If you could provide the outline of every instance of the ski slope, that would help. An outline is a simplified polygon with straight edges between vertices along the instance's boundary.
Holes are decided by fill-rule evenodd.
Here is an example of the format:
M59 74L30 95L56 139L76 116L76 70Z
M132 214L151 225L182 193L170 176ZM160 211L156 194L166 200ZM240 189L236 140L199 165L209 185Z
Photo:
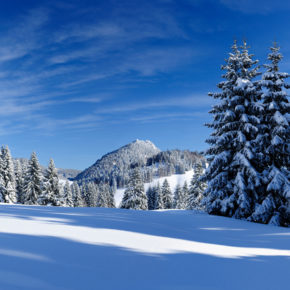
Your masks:
M15 289L65 289L136 290L246 290L260 290L289 289L290 249L290 229L261 225L233 219L213 216L193 211L170 210L166 211L140 211L98 208L70 208L12 205L0 204L0 289L6 290Z
M152 182L144 184L145 192L147 191L149 187L157 186L158 184L159 183L161 187L163 183L166 178L168 182L172 193L174 193L175 187L178 185L183 186L185 181L187 182L188 186L189 186L194 173L194 170L189 170L191 171L186 171L185 174L174 174L170 176L162 177L154 179L153 180ZM118 188L115 194L115 203L117 207L119 207L121 203L124 194L125 188L120 188L119 190Z

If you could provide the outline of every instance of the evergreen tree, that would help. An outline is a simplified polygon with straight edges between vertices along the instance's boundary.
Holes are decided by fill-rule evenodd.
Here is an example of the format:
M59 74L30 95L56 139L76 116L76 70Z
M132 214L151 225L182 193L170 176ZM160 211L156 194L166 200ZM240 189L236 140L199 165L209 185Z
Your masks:
M290 88L289 84L285 83L285 79L289 77L289 73L280 72L279 67L279 63L282 59L282 55L279 51L280 49L276 44L271 48L271 52L268 56L269 64L265 65L267 71L263 74L261 84L264 89L262 97L264 108L261 120L261 131L263 132L258 141L259 146L262 158L259 160L263 167L264 186L259 196L255 211L250 218L250 220L263 223L269 223L277 225L290 225L289 216L287 219L287 197L290 193L290 186L289 181L290 171L290 162L289 158L290 154L290 130L288 117L289 119L290 108L286 89Z
M107 207L111 208L115 208L116 207L115 204L114 193L114 189L112 188L108 185L107 184L108 190L107 203Z
M190 209L203 209L202 202L206 188L207 187L205 182L201 181L201 177L203 176L203 171L204 171L201 163L197 162L195 165L194 170L194 174L191 181L188 198L187 204L187 208Z
M71 187L68 181L66 181L63 191L63 194L64 206L71 207L75 206L74 205L72 192Z
M88 183L86 187L86 192L87 206L92 207L96 207L97 201L97 189L94 183Z
M211 214L215 214L229 216L233 216L237 218L247 218L252 214L257 200L257 196L261 182L261 178L257 163L257 154L254 142L258 134L258 128L260 121L257 116L262 109L262 105L257 102L261 97L262 92L258 82L252 81L259 73L256 65L258 61L252 59L253 56L248 53L246 41L240 51L235 42L230 53L225 65L221 68L226 71L222 78L226 79L217 85L223 91L219 93L209 93L216 99L220 99L220 103L214 106L210 113L213 114L213 122L206 125L214 130L207 142L211 147L206 153L209 157L210 164L206 171L204 180L208 182L208 187L205 192L206 196L205 202L207 211Z
M25 196L24 203L26 204L30 204L34 205L38 203L38 199L42 192L42 183L43 177L39 163L35 152L33 152L29 161L27 170L25 175L24 188L24 192Z
M83 203L84 208L85 207L89 207L89 202L90 204L89 197L87 190L87 184L84 183L80 185L80 189Z
M156 186L153 188L155 196L155 209L164 209L164 207L162 195L160 184L158 182L157 186Z
M178 209L182 209L183 207L183 199L184 201L183 191L180 185L178 185L180 184L176 185L174 193L173 206L173 208Z
M50 160L47 170L46 168L46 172L44 180L44 186L42 194L39 197L38 203L42 205L46 205L59 206L61 203L60 199L61 197L60 189L59 184L59 180L56 168L55 167L53 159L50 159Z
M147 197L144 191L144 185L138 168L135 168L133 172L131 176L130 176L128 188L125 190L121 205L121 208L130 209L144 210L148 209L147 198Z
M99 207L108 207L107 200L108 200L107 197L108 194L106 185L104 184L100 184L99 187L99 193L98 191L96 206Z
M167 179L165 179L162 186L161 191L162 200L163 206L164 209L168 209L172 208L172 202L173 204L172 196L172 192L171 192L169 184Z
M79 185L78 186L77 182L73 182L72 187L72 191L73 197L74 207L83 207L83 201Z
M1 189L2 197L3 201L7 203L17 203L16 183L14 171L14 166L10 152L8 146L6 146L1 148L1 165L0 167L1 171L1 175L2 191Z
M156 193L155 188L153 188L150 186L147 191L146 193L148 202L148 208L149 210L153 210L155 209L156 199Z
M188 207L188 201L189 191L188 186L186 181L185 181L182 189L183 191L183 202L181 206L182 209L187 209Z
M19 160L16 160L15 163L15 174L16 190L18 202L23 203L24 203L24 173L23 168Z

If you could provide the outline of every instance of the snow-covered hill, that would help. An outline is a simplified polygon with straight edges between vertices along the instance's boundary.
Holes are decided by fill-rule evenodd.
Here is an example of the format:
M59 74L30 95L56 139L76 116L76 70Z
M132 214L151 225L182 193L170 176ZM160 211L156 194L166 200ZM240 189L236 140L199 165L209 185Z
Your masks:
M186 171L191 170L196 162L200 161L204 162L204 158L200 154L186 150L173 150L161 151L149 140L137 140L105 155L91 166L76 176L75 179L78 183L83 183L94 182L98 184L103 183L108 184L114 188L116 187L121 188L126 187L133 169L137 167L139 168L144 182L150 182L154 178L169 176L173 174L182 174Z
M140 211L98 208L69 208L9 205L1 204L0 209L0 289L7 290L26 289L89 290L93 289L112 290L255 290L289 289L290 247L290 229L267 226L228 218L213 216L198 212L173 210L163 211Z
M161 187L163 183L166 178L170 186L172 193L174 192L176 186L178 185L183 186L185 181L186 181L188 185L189 185L194 173L193 169L185 172L185 174L174 174L170 176L162 177L153 179L153 181L148 183L144 183L145 193L151 185L151 187L158 185L157 184L159 183ZM122 200L124 194L125 188L121 188L117 190L115 194L115 203L118 208Z
M145 141L136 139L137 140L103 156L102 158L98 160L91 166L76 176L75 180L82 180L86 182L97 181L97 182L102 181L106 182L111 181L112 177L119 178L127 172L131 165L137 165L146 163L147 158L151 157L159 153L160 151L153 143L148 140Z

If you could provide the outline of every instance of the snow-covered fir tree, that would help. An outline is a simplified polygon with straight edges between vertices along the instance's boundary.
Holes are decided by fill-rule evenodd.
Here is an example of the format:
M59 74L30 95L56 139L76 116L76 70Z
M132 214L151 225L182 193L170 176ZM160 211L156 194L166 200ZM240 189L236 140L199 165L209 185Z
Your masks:
M156 192L155 188L154 188L150 186L147 191L146 193L148 202L148 208L149 210L153 210L155 209L156 199Z
M258 116L262 109L262 105L258 103L262 93L259 87L259 83L253 80L258 74L257 60L252 60L253 56L249 54L246 41L240 50L235 42L230 53L225 65L221 68L226 72L223 76L224 80L217 85L222 91L218 93L210 93L209 95L220 101L210 112L213 116L213 122L206 125L214 130L207 142L211 146L206 153L209 157L210 164L206 171L204 180L208 182L208 187L205 192L206 196L205 202L207 211L211 214L215 214L229 216L246 219L250 216L254 210L257 199L257 193L258 189L261 185L261 178L257 161L257 149L254 144L254 142L258 134L258 128L260 121Z
M158 182L157 186L153 187L153 189L155 197L155 209L163 209L164 207L163 201L161 188L159 183Z
M72 187L71 185L73 198L74 206L75 207L82 207L83 205L83 200L80 188L78 184L76 183L78 182L73 182Z
M107 202L108 188L105 184L101 184L100 183L97 197L96 206L99 207L108 207Z
M98 194L96 185L93 183L88 183L86 187L86 202L88 207L96 207L97 201L97 194Z
M115 195L114 189L108 185L107 184L108 188L107 204L107 207L111 208L115 208L116 207L115 204L114 193Z
M59 184L59 180L56 168L55 167L53 159L50 159L50 161L44 177L44 185L42 194L39 196L39 200L38 203L42 205L46 205L59 206L61 203L60 199L61 197L60 187Z
M33 152L29 161L27 170L25 175L24 188L24 203L27 204L36 204L38 203L38 199L42 192L42 185L43 177L41 169L35 152Z
M184 199L183 195L183 191L180 185L178 184L177 184L174 191L173 206L173 208L180 209L182 209L183 199Z
M121 208L129 209L144 210L148 209L147 198L146 193L145 195L144 185L138 168L136 168L133 172L130 177L128 188L125 190L123 198L121 204Z
M189 191L187 182L185 180L183 187L182 186L183 194L183 198L184 196L182 207L182 209L187 209L188 207L188 201Z
M190 209L199 209L199 210L203 209L202 202L206 188L207 187L206 183L201 180L202 175L203 177L204 170L201 163L197 162L195 165L194 170L194 174L191 180L188 196L187 204L187 208Z
M287 196L290 195L290 186L289 182L290 170L290 135L289 118L290 108L286 89L290 89L290 85L284 81L289 77L289 73L280 72L279 63L282 59L282 55L279 51L280 49L275 42L274 47L271 47L271 52L268 56L269 64L265 65L267 71L263 74L261 84L264 89L262 99L264 107L263 114L261 114L261 128L262 134L259 135L258 144L260 149L261 157L260 163L263 167L263 179L264 183L260 192L256 206L255 211L250 218L250 220L263 223L269 223L277 225L284 225L286 226L290 224L289 215L287 218Z
M114 190L107 183L103 183L99 185L97 191L96 206L99 207L115 208Z
M83 206L86 207L90 206L89 205L89 197L87 191L87 185L84 183L80 185L80 189L83 202Z
M1 179L0 177L2 188L1 186L2 201L6 203L17 203L16 183L14 171L14 166L10 152L8 146L6 146L1 148L1 163L0 167L1 171L0 173L1 175Z
M172 208L173 199L172 198L172 193L167 179L165 179L162 185L161 192L163 207L164 209L168 209Z
M16 159L14 168L15 176L16 188L17 198L19 203L24 203L24 174L23 167L18 159L17 161Z
M64 186L63 191L64 206L71 207L75 206L74 205L73 197L71 187L68 181L67 180Z

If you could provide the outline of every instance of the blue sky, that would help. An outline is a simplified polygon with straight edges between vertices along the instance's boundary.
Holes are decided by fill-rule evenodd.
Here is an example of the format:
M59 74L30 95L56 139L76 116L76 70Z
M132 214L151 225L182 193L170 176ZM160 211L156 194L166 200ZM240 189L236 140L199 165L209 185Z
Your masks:
M57 167L85 169L102 155L136 139L149 139L162 149L179 149L202 150L207 146L204 141L211 132L202 124L210 120L209 112L213 100L207 96L207 92L215 90L221 75L220 68L234 39L241 41L247 39L251 51L261 63L265 63L269 47L273 41L277 40L285 57L281 68L288 72L290 67L289 18L290 2L281 0L272 1L228 0L171 0L125 1L121 0L91 1L18 1L0 1L0 135L2 144L8 144L14 157L29 157L32 151L36 151L42 164L47 164L49 158L53 157Z

